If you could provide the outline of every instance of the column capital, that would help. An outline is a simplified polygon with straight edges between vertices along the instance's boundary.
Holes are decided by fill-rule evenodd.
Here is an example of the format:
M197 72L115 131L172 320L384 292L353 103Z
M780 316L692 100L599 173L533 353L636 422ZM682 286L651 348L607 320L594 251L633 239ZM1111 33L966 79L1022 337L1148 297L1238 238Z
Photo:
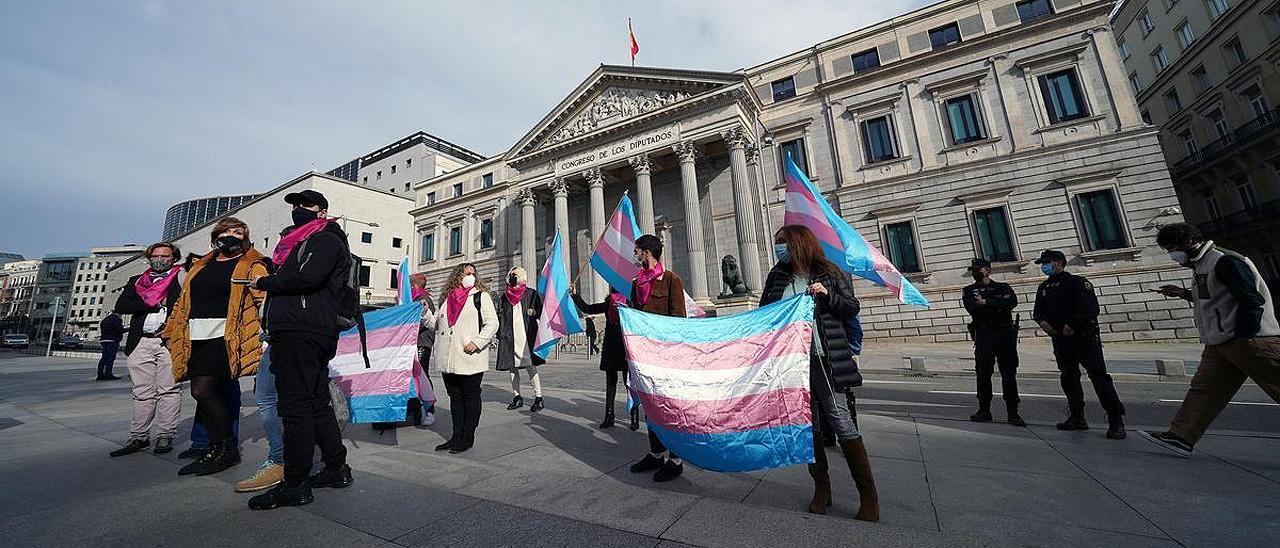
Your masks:
M604 184L604 177L602 171L598 168L590 168L582 172L582 173L590 188L602 188Z
M727 144L730 149L740 148L745 148L751 141L750 136L746 131L744 127L740 125L735 126L720 132L720 136Z
M647 153L642 153L629 159L628 162L637 175L646 174L650 173L651 168L650 159Z
M526 188L522 188L516 194L516 200L522 205L529 205L531 206L536 205L537 201L536 195L532 189Z
M751 143L745 147L746 157L746 161L748 165L754 165L758 163L760 156L760 146L756 143Z
M471 206L465 207L464 214L465 218L475 218L475 208Z
M568 197L568 184L565 179L556 177L550 181L549 186L554 197Z
M695 158L699 153L698 146L692 141L681 141L672 147L672 149L679 158L681 162L693 162Z

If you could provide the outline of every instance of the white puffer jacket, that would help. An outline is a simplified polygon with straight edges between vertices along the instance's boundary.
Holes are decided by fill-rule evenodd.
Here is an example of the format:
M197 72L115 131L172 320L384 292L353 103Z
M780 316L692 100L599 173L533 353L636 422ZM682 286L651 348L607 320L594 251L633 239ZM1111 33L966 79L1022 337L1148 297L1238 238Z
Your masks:
M488 368L490 357L489 345L499 329L498 318L493 300L489 293L473 288L464 304L461 313L453 326L449 326L447 311L447 296L443 296L431 323L434 325L436 334L431 362L441 373L469 375L485 372ZM467 354L464 349L468 343L473 343L481 350L473 354ZM479 311L474 301L479 294Z

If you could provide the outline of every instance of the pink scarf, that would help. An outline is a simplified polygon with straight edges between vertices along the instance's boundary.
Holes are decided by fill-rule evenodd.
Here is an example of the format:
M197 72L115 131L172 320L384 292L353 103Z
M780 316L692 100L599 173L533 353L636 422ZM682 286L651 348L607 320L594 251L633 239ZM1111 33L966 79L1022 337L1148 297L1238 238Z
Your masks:
M274 265L279 266L283 265L292 250L301 242L310 236L324 229L326 225L330 222L328 219L318 218L294 229L282 236L275 249L272 256L272 261Z
M454 326L461 314L461 313L470 293L470 288L459 287L452 290L448 296L446 313L449 326Z
M520 302L527 288L527 284L522 284L515 286L508 286L505 293L508 301L514 307Z
M135 284L136 291L145 304L152 307L156 306L164 300L170 285L176 279L181 267L175 264L168 272L157 278L153 279L150 270L139 276Z
M635 279L635 284L638 304L642 306L648 302L651 294L653 282L661 278L665 271L663 265L659 262L651 268L642 269Z
M607 301L609 306L606 309L606 320L610 323L618 323L620 320L617 308L626 304L626 296L616 291L612 291L609 296Z
M418 301L422 299L422 297L426 296L427 292L425 288L411 287L411 301Z

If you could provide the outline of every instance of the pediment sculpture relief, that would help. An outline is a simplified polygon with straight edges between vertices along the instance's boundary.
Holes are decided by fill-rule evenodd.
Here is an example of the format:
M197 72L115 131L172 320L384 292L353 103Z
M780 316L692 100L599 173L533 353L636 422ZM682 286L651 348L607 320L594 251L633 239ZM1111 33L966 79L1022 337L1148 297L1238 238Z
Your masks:
M690 97L689 93L681 91L673 91L634 89L613 87L609 88L547 140L545 144L553 144L571 139L614 123L659 109Z

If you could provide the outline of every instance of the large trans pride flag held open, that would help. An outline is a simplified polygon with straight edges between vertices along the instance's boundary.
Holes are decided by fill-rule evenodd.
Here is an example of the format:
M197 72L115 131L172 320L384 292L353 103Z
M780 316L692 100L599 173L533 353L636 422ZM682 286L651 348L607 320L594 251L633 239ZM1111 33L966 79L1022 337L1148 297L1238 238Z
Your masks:
M648 426L674 454L703 469L725 472L740 472L814 462L809 385L809 368L812 339L813 299L806 295L798 295L765 307L732 316L699 319L668 317L620 307L619 312L630 365L630 388L644 409Z

